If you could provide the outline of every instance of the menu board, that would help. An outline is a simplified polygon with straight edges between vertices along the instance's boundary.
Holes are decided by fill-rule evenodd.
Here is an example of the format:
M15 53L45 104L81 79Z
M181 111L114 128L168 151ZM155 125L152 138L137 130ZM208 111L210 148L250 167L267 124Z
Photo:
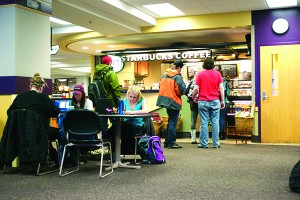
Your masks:
M224 73L230 77L230 78L234 78L237 77L238 73L237 75L237 64L222 64L221 66L221 70L226 72Z

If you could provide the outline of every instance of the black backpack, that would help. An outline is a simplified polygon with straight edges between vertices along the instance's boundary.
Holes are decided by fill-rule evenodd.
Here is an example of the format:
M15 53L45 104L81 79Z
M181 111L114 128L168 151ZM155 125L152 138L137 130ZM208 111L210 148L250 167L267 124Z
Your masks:
M89 84L88 89L88 96L91 101L92 101L94 105L98 99L106 98L106 95L103 84L103 78L107 72L111 70L112 69L107 69L100 75L100 79L96 79L91 83Z
M300 159L295 165L292 170L291 173L290 177L289 178L289 186L291 190L292 191L298 193L300 193Z

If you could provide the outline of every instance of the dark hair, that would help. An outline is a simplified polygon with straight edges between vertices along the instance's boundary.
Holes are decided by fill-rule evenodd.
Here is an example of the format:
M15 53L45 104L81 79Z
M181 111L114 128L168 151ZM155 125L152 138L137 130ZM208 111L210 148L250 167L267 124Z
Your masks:
M86 99L86 95L84 91L82 93L82 97L80 103L80 107L78 108L83 109L84 109L84 107ZM73 94L72 99L72 106L76 106L78 101L76 99Z
M214 68L214 62L213 58L209 57L208 57L204 60L203 64L203 68L209 70Z
M184 67L183 66L183 62L181 60L177 60L172 64L174 65L176 69Z

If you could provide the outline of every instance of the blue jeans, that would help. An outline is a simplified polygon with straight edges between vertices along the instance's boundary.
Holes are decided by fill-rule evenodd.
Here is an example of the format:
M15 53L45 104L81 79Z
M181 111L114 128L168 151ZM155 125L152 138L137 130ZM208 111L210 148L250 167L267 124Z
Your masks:
M201 125L200 128L200 145L207 148L208 144L209 133L208 130L208 124L211 120L212 124L212 135L213 145L214 147L218 147L220 146L219 137L219 123L220 105L220 101L218 100L207 102L209 101L200 101L198 102L198 106L200 114Z
M171 145L175 143L176 141L176 129L178 121L180 111L178 110L167 109L168 119L168 124L166 130L166 137L164 143L166 145Z
M193 102L190 102L191 118L191 124L190 129L192 130L196 129L196 125L198 114L199 116L198 104Z

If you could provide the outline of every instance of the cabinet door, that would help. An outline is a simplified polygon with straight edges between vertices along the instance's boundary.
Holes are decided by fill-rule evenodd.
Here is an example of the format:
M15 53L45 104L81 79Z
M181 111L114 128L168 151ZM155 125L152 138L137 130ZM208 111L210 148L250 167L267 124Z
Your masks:
M149 63L147 62L136 62L134 66L135 71L135 75L144 76L148 76L149 72Z

